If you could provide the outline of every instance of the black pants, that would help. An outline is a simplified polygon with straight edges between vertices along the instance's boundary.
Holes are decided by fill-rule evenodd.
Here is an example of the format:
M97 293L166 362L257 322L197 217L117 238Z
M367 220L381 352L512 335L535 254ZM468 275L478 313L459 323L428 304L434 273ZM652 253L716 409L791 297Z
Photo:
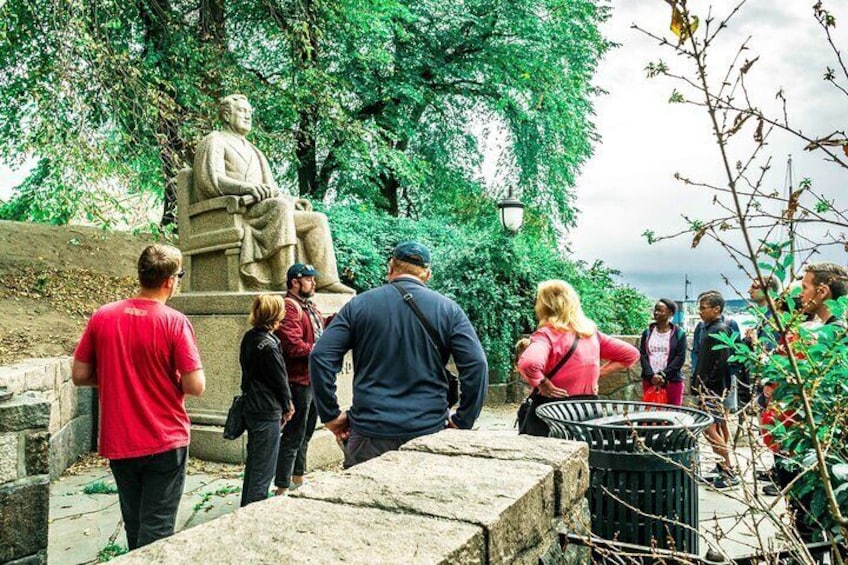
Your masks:
M813 542L818 529L812 522L810 514L809 515L812 499L812 493L807 493L799 498L790 491L787 496L789 508L794 515L796 529L802 540L806 543ZM782 457L776 458L773 469L776 477L776 482L781 489L785 488L797 477L798 472L787 469Z
M271 483L274 478L279 447L279 442L281 423L279 419L267 420L255 418L249 415L245 415L245 420L248 436L247 454L244 473L244 480L242 488L241 507L245 506L251 503L267 499Z
M405 443L414 438L377 438L360 435L359 433L352 431L348 440L344 447L344 468L346 469L374 458L378 457L387 452L397 450Z
M308 445L314 432L317 422L317 413L312 396L311 387L290 383L293 404L295 412L291 420L283 427L281 436L276 469L275 486L283 488L290 488L292 475L301 476L305 473Z
M555 401L574 400L595 400L599 398L597 395L577 395L564 398L554 398L546 397L534 392L531 396L533 400L532 405L529 409L524 422L519 424L519 434L523 434L542 437L548 437L550 432L549 427L536 413L536 408L544 404Z
M124 521L129 550L133 550L174 534L176 517L184 487L188 448L182 447L152 455L133 458L110 460L110 467L117 486L122 516Z

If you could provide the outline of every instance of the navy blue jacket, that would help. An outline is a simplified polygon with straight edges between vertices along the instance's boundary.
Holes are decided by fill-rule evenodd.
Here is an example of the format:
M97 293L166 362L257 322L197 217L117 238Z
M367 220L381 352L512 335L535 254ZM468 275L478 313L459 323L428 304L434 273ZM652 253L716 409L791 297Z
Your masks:
M670 340L669 354L666 366L664 370L665 376L667 382L679 382L683 380L681 370L685 362L687 346L687 340L685 331L677 325L670 324L672 334ZM642 334L639 345L640 355L640 361L642 369L642 379L649 380L655 374L650 364L647 348L650 335L655 329L656 324L652 323Z
M439 337L441 353L439 360L422 324L395 288L388 284L354 297L341 309L315 346L310 356L311 384L318 413L323 423L334 419L341 414L336 393L336 375L341 369L346 351L353 351L353 404L348 412L351 428L364 436L380 438L409 439L444 429L448 418L447 385L441 368L451 354L459 373L461 399L452 421L460 428L470 429L481 411L488 385L488 366L480 342L466 315L455 302L429 289L416 278L404 276L396 279L409 292Z

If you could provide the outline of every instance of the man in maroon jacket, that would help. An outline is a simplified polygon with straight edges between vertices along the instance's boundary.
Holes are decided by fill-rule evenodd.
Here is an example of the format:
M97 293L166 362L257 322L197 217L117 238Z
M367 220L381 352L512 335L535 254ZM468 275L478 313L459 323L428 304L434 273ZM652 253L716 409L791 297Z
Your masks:
M276 333L280 340L292 395L292 400L295 411L293 418L285 425L281 434L275 481L277 489L276 494L282 494L303 485L308 445L316 426L317 416L310 387L309 366L309 355L329 320L324 318L310 299L315 293L317 272L312 265L296 263L287 270L286 314Z

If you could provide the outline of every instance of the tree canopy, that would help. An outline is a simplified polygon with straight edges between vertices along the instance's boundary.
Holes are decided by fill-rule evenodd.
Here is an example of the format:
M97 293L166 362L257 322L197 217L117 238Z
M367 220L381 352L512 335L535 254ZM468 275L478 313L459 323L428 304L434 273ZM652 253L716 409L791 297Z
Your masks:
M14 164L33 154L40 160L32 182L25 182L2 212L7 218L60 222L77 212L93 216L103 204L103 186L119 186L118 193L154 192L164 201L162 224L173 221L175 172L192 161L194 144L216 124L216 99L235 91L248 95L257 111L253 141L270 157L280 185L303 197L332 202L363 201L396 216L426 216L438 212L472 216L494 196L481 177L481 132L497 129L504 142L497 172L501 191L507 184L538 211L569 225L573 220L569 188L581 163L590 155L595 134L591 120L592 77L598 60L610 46L596 28L608 15L608 7L594 0L468 0L460 3L435 0L162 0L67 2L9 0L0 10L0 158ZM53 198L32 197L48 186Z

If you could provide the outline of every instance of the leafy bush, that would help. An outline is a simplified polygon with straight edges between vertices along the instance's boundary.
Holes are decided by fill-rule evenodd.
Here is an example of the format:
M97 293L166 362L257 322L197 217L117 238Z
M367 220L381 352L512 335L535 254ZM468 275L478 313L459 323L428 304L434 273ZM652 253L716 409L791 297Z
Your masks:
M531 224L515 236L506 235L494 214L475 221L454 221L452 225L444 220L427 218L416 221L393 217L364 205L339 205L326 210L331 222L340 273L345 283L362 292L385 282L388 258L394 246L401 241L415 239L429 246L433 256L431 288L453 299L465 310L480 338L489 360L492 382L506 382L511 372L513 344L521 334L530 333L536 327L533 307L536 285L545 279L560 278L569 281L583 297L585 309L605 333L640 333L648 319L649 301L635 289L615 283L617 273L598 263L591 266L567 259L552 235L542 226Z
M85 486L82 493L89 495L94 494L116 494L118 491L115 485L109 484L102 480L99 480Z
M748 311L756 317L764 331L758 342L747 344L728 336L720 336L723 346L731 350L730 360L745 364L762 385L776 385L769 406L777 415L775 422L763 427L780 447L783 465L799 475L790 488L790 496L799 498L808 507L809 516L815 520L814 529L828 531L838 543L845 543L844 528L837 516L848 514L848 394L848 330L842 325L830 325L808 320L801 307L800 288L795 288L774 301L789 304L788 312L779 312L772 317L764 307L752 307ZM785 265L791 263L791 255L782 257L779 250L769 254L776 260L771 272L776 278L788 281ZM843 321L848 311L848 296L824 302L836 318ZM827 480L822 473L822 467L826 468Z

